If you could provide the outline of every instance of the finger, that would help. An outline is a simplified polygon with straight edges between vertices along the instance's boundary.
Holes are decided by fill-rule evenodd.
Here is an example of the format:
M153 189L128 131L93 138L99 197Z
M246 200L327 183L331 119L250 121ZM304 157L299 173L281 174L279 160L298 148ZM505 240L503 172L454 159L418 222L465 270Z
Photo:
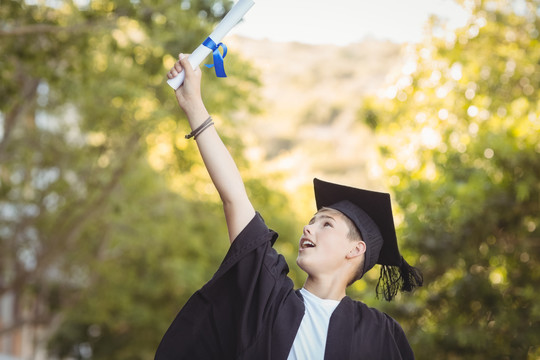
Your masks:
M180 54L180 59L179 61L185 72L186 77L191 77L194 72L193 68L190 63L187 55L183 54Z
M179 73L183 70L183 66L180 63L180 61L178 61L174 64L173 69L178 73Z
M182 71L177 71L176 69L172 69L170 73L171 73L172 77L175 77L179 75Z

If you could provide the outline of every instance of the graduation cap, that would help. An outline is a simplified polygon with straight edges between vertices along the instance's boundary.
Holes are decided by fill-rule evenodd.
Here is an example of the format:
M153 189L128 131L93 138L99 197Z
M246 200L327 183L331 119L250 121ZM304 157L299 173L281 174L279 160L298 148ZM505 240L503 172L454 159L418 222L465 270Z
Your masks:
M360 233L363 240L366 244L366 251L362 276L376 264L382 265L379 280L376 288L377 296L381 294L389 301L397 294L398 290L405 291L411 291L417 286L422 286L423 279L420 271L407 263L400 254L398 247L389 194L356 188L323 181L315 178L314 187L317 209L324 207L331 208L339 211L349 218L356 226Z

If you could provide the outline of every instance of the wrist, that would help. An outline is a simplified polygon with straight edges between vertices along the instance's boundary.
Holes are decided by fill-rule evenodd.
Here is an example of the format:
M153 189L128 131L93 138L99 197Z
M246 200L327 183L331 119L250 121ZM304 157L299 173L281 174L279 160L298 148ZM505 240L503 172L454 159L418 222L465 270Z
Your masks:
M214 123L211 116L209 116L203 123L196 128L190 133L186 135L185 136L186 139L194 138L194 140L197 140L197 137L209 127L214 125Z
M209 113L206 109L204 105L200 104L202 105L195 107L187 109L183 109L188 119L190 125L192 129L196 128L198 126L203 122L209 117Z
M188 117L189 123L192 130L193 130L201 126L210 116L208 112L206 111L202 112L202 111L198 113Z

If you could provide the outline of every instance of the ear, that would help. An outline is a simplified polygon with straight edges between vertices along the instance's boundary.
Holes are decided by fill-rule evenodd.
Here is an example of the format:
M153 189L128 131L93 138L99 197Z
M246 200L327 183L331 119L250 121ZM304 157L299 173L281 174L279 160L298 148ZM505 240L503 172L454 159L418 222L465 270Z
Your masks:
M362 255L366 252L366 245L364 241L357 241L353 243L355 244L354 245L349 252L346 257L348 259L352 259Z

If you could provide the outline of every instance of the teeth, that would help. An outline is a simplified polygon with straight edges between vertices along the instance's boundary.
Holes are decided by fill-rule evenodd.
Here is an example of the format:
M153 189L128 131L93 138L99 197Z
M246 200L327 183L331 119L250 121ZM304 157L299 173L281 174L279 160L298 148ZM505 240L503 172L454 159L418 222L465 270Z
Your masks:
M303 242L303 246L306 247L315 247L315 244L312 242L308 240L306 240Z

